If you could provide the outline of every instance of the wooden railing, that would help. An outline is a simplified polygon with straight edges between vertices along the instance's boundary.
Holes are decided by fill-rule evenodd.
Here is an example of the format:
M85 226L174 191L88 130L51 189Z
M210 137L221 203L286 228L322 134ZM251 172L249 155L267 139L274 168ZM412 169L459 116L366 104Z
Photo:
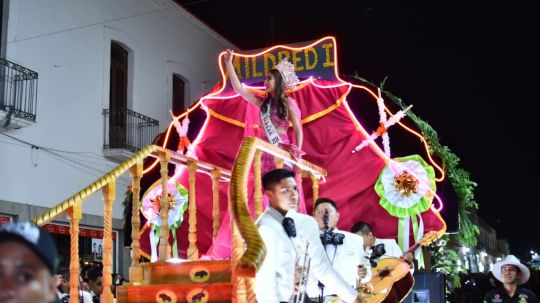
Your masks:
M318 198L318 180L327 174L325 170L304 160L295 160L285 151L255 137L246 137L241 145L232 172L217 166L184 156L175 152L153 145L146 146L131 157L85 188L33 220L38 225L44 225L66 212L71 227L70 276L70 302L79 302L79 225L82 218L82 205L87 198L100 191L104 202L104 213L103 292L100 299L103 303L113 302L114 298L111 291L112 279L112 207L114 202L116 186L116 179L126 171L130 172L133 193L131 263L129 270L129 280L132 285L141 285L143 281L143 270L139 260L141 255L140 244L140 231L139 206L143 168L143 160L148 157L158 159L160 166L162 197L167 197L168 167L169 163L185 166L188 172L188 203L189 223L188 234L189 244L187 252L189 260L197 260L199 256L197 245L195 178L196 172L208 174L212 179L213 203L213 238L215 238L220 227L219 208L219 181L230 181L229 196L229 206L233 236L231 266L232 270L233 302L255 302L254 285L254 277L266 254L266 249L247 207L247 182L252 163L254 167L255 213L257 217L262 213L261 157L263 152L274 156L277 167L282 168L285 162L291 163L302 177L309 177L313 182L313 200ZM159 262L165 262L170 254L168 218L169 204L167 199L161 199L160 204L161 228L159 246Z
M262 212L261 179L261 156L263 152L273 155L278 168L282 168L284 160L294 165L301 176L310 177L313 182L313 199L317 199L318 193L318 180L327 174L325 170L304 160L295 160L284 150L277 148L265 141L254 137L246 137L242 143L233 167L231 181L229 189L229 204L233 234L233 244L231 261L233 290L232 302L255 302L254 283L254 276L264 260L266 253L266 249L247 207L247 184L252 162L254 166L255 180L255 208L257 217Z
M215 236L219 227L219 181L230 181L231 175L230 171L208 163L187 157L172 151L153 145L149 145L137 152L131 157L85 188L33 220L37 225L41 226L46 224L62 214L66 213L69 219L71 232L70 271L70 302L79 302L79 226L82 215L82 205L87 198L101 190L104 203L104 232L103 241L104 245L103 260L103 292L99 301L106 303L113 302L114 298L111 291L112 279L112 207L114 202L116 185L116 179L125 172L129 170L132 181L133 194L132 223L132 261L129 272L130 283L137 285L142 283L142 268L139 261L141 255L139 238L140 234L139 205L141 185L140 184L143 172L143 160L149 156L159 160L161 177L162 197L167 197L168 165L170 163L187 167L189 178L188 198L189 202L189 241L188 254L191 260L198 259L196 217L195 176L197 172L204 173L212 177L214 196L213 226ZM168 199L161 199L160 215L162 219L159 249L159 262L165 262L171 250L168 239Z

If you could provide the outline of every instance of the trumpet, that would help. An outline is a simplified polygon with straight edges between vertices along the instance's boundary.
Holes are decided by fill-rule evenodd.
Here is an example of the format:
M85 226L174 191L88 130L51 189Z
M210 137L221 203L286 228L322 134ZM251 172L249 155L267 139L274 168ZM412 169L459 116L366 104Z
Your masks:
M306 244L302 262L302 266L298 268L301 270L298 281L298 285L295 289L291 298L289 301L291 303L300 303L304 302L306 294L308 279L309 279L310 259L308 253L309 245L309 241L306 241ZM295 287L296 285L296 268L295 270Z

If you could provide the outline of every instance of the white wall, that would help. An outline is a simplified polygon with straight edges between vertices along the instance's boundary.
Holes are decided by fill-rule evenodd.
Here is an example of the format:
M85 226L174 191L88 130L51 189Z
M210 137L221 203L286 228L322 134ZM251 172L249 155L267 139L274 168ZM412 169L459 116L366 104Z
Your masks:
M178 73L188 80L187 101L194 101L203 94L203 83L215 84L219 78L217 56L223 49L235 47L169 0L10 0L9 5L6 54L7 59L39 73L36 123L22 129L8 131L9 135L36 145L74 153L57 152L60 158L44 150L37 150L0 135L0 200L50 207L62 201L92 182L115 165L102 157L104 122L102 110L109 107L110 40L118 41L132 51L132 96L128 102L132 110L159 120L161 133L170 121L168 111L171 107L172 73ZM114 217L121 218L122 211L121 202L129 180L125 177L117 186L117 202L114 208ZM102 215L102 204L99 195L83 206L83 213Z

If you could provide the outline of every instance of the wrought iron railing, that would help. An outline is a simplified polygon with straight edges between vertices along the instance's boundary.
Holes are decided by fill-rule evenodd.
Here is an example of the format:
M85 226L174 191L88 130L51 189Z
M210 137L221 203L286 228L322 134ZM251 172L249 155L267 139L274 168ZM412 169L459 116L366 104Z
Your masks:
M0 110L8 112L13 117L25 119L31 121L35 121L36 117L38 77L38 73L29 69L9 61L3 58L0 58Z
M108 109L103 109L104 121L104 149L126 149L134 152L139 150L143 147L152 143L153 139L158 135L159 125L159 121L128 109L117 111L111 111Z

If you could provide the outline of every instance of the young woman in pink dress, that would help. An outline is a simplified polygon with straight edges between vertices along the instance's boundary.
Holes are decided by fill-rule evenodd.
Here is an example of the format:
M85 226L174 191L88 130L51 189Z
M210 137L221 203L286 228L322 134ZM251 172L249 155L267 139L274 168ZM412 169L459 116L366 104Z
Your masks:
M288 151L293 157L298 158L304 153L301 150L303 136L300 119L300 110L295 100L288 96L285 89L293 89L299 81L294 72L294 66L285 59L267 73L264 83L265 87L265 96L262 98L252 93L243 87L237 75L232 62L234 54L231 50L227 50L225 57L226 68L233 88L243 99L259 108L260 124L263 131L261 138L275 145ZM271 155L264 153L261 160L261 167L262 174L276 168L274 163L274 159ZM289 122L292 124L294 139L293 141L287 134Z
M230 49L225 56L226 68L233 88L241 97L251 104L255 105L258 110L259 119L254 118L250 108L246 109L246 126L245 135L253 135L250 123L258 123L263 130L260 138L287 151L295 158L299 158L304 154L301 150L303 135L301 124L300 110L295 100L288 96L285 89L294 89L299 80L294 73L294 67L285 59L267 74L264 82L266 95L262 98L245 89L240 82L232 62L234 54ZM231 249L231 229L227 227L230 223L228 214L222 222L222 226L212 246L203 258L218 259L224 259L230 257ZM261 173L263 174L276 168L273 155L263 153L261 159ZM301 186L299 186L299 211L305 212L305 206ZM290 139L287 133L290 121L292 125L294 138ZM268 204L268 200L263 195L263 208ZM301 184L298 179L296 184Z

